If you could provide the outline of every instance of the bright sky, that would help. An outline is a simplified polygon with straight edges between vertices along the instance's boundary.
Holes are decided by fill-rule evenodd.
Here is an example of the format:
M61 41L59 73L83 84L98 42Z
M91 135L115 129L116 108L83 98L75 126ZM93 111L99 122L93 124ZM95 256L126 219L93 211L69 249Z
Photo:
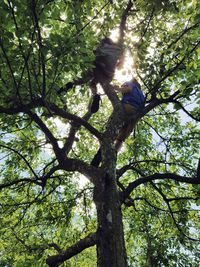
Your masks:
M124 64L122 69L120 70L116 69L114 79L121 84L132 79L135 74L134 71L134 66L135 64L133 58L130 53L131 52L127 50L126 52ZM119 30L117 29L115 30L113 30L109 37L115 42L117 41L119 33Z
M127 81L128 81L133 78L134 74L135 74L134 71L134 62L132 57L131 56L129 51L127 51L126 54L123 68L120 70L116 69L114 79L115 79L121 84L122 84Z

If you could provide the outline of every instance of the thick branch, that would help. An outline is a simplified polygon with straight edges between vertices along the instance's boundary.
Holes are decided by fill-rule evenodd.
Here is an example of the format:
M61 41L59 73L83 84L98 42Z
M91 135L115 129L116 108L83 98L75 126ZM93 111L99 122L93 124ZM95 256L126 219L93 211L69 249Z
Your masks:
M60 165L60 169L67 171L76 171L82 174L87 178L90 179L88 180L94 184L102 177L103 173L103 171L102 170L88 164L81 160L77 159L66 158Z
M44 106L43 102L41 98L37 98L37 99L32 100L30 103L21 105L17 105L16 107L10 107L6 108L2 106L0 106L0 113L2 113L12 115L17 114L21 112L24 112L33 108Z
M150 103L146 106L145 107L142 111L141 111L136 114L141 116L139 117L142 117L148 113L148 112L152 110L156 107L162 104L173 103L175 98L180 92L178 89L177 91L172 94L172 95L167 98L159 99L156 98L150 101Z
M122 109L122 107L121 102L120 102L116 92L115 92L114 88L111 84L107 83L103 84L101 84L103 88L105 93L108 97L111 102L112 106L113 106L114 110L118 110Z
M76 123L72 123L71 126L69 133L69 134L63 147L63 149L66 155L68 155L68 154L71 149L75 139L76 132L80 129L81 125L77 125ZM88 112L81 118L84 119L86 121L88 121L92 114L89 112Z
M30 111L25 112L30 116L30 118L34 120L34 121L39 127L45 135L46 135L53 147L53 148L58 160L62 160L63 159L62 150L59 148L57 140L53 135L51 131L48 128L44 122L39 118L37 114Z
M18 105L17 107L7 108L0 106L0 113L2 113L12 115L22 112L28 113L31 109L39 107L47 107L57 115L69 120L76 122L78 124L83 126L88 130L100 140L101 140L101 134L93 127L86 121L88 117L88 114L82 118L79 117L75 115L65 111L54 104L45 102L40 98L34 100L33 100L32 99L31 103L26 104L22 105Z
M65 261L78 254L87 248L88 248L95 245L96 243L96 233L92 233L87 236L79 241L74 245L68 248L67 250L63 251L56 255L50 256L47 258L46 262L49 267L56 267L63 263Z
M196 177L194 178L181 176L173 173L155 173L155 174L148 176L143 177L138 179L133 182L129 183L129 184L122 194L123 201L127 198L136 187L142 184L144 184L155 180L162 179L164 180L169 179L180 182L184 183L195 184L200 184L200 179L199 181Z
M117 170L117 179L119 179L125 172L129 170L133 170L141 175L139 171L136 167L133 166L135 165L146 164L150 164L155 163L159 165L159 164L170 165L180 166L193 171L193 169L188 166L187 165L175 162L168 162L164 160L150 159L148 160L144 160L131 162L130 164L126 165L121 168Z
M55 114L61 116L63 118L74 121L75 122L78 124L83 126L88 130L100 140L101 140L101 135L98 130L97 130L92 126L85 120L77 116L67 112L64 110L53 104L49 103L48 106Z
M197 172L197 178L200 182L200 157L198 161Z

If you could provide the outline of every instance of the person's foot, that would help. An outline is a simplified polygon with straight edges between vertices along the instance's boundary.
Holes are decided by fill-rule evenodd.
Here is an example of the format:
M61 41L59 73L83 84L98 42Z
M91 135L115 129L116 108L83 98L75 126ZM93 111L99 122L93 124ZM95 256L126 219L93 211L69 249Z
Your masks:
M99 109L100 99L101 101L100 95L96 94L93 96L93 99L92 104L90 109L91 111L91 113L96 113Z

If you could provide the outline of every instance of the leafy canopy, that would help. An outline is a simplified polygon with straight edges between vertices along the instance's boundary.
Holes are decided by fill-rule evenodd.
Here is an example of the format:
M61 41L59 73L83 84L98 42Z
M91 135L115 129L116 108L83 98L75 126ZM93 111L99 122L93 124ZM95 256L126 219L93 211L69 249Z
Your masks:
M77 242L81 238L96 230L96 217L94 204L92 200L93 184L85 180L79 169L64 170L57 168L59 154L55 152L65 145L69 147L68 156L76 160L81 160L89 164L100 145L90 130L77 124L77 117L63 116L61 111L81 117L87 114L90 95L88 84L74 88L65 94L58 95L58 90L78 77L85 78L88 70L93 69L94 51L103 36L110 34L119 27L122 13L128 1L74 1L70 0L42 1L5 0L0 3L0 88L1 160L0 195L1 201L0 226L0 266L44 266L48 255L59 251L57 244L63 250ZM195 177L200 148L198 123L200 119L199 99L200 95L199 86L200 73L198 63L200 55L199 38L200 9L198 1L176 1L140 0L134 1L134 6L128 16L124 40L127 53L134 61L129 74L125 64L122 74L137 76L147 97L147 104L156 99L160 102L139 121L135 130L126 141L117 159L117 173L119 190L123 191L132 182L140 178L160 173L176 173L182 176ZM197 211L199 202L199 186L172 180L159 179L144 183L134 188L123 206L124 225L127 251L130 266L198 266L197 244L199 224ZM101 110L87 121L100 132L104 131L109 117L112 111L112 107L106 95L102 95ZM92 266L96 260L95 248L91 247L68 261L65 266ZM120 84L117 75L113 83ZM73 146L68 144L73 136ZM43 180L47 181L44 187L41 187ZM61 109L54 109L53 104ZM57 149L55 139L59 145Z

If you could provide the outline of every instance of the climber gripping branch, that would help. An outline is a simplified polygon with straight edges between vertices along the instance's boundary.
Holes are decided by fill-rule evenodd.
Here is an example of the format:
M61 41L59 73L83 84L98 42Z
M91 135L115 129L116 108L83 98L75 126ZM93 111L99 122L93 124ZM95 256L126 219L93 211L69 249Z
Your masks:
M96 113L99 108L100 96L97 92L97 85L98 83L102 85L111 82L114 76L115 70L116 68L120 68L123 64L124 58L124 49L122 45L114 42L109 38L105 37L101 42L95 51L95 55L94 68L91 72L91 70L86 74L84 79L78 79L72 82L68 82L65 86L59 89L58 93L66 92L73 87L77 85L81 85L89 82L89 86L91 90L93 98L92 103L90 109L91 113Z
M122 144L131 133L136 125L137 121L133 116L140 110L144 107L145 101L145 97L138 82L134 77L131 81L125 83L120 87L114 87L115 90L122 93L122 97L121 102L123 106L126 116L127 117L125 122L115 141L115 149L117 153L120 149ZM91 165L98 167L102 159L101 151L101 147L96 154L91 162Z
M102 40L100 44L97 48L95 52L96 58L94 63L95 67L93 73L93 77L94 77L90 83L90 87L93 95L93 102L91 106L91 112L94 113L98 111L99 107L100 96L97 93L97 85L99 82L102 86L105 82L111 82L114 76L115 70L116 68L120 68L123 64L124 58L124 50L122 46L118 44L113 42L111 39L106 37Z

